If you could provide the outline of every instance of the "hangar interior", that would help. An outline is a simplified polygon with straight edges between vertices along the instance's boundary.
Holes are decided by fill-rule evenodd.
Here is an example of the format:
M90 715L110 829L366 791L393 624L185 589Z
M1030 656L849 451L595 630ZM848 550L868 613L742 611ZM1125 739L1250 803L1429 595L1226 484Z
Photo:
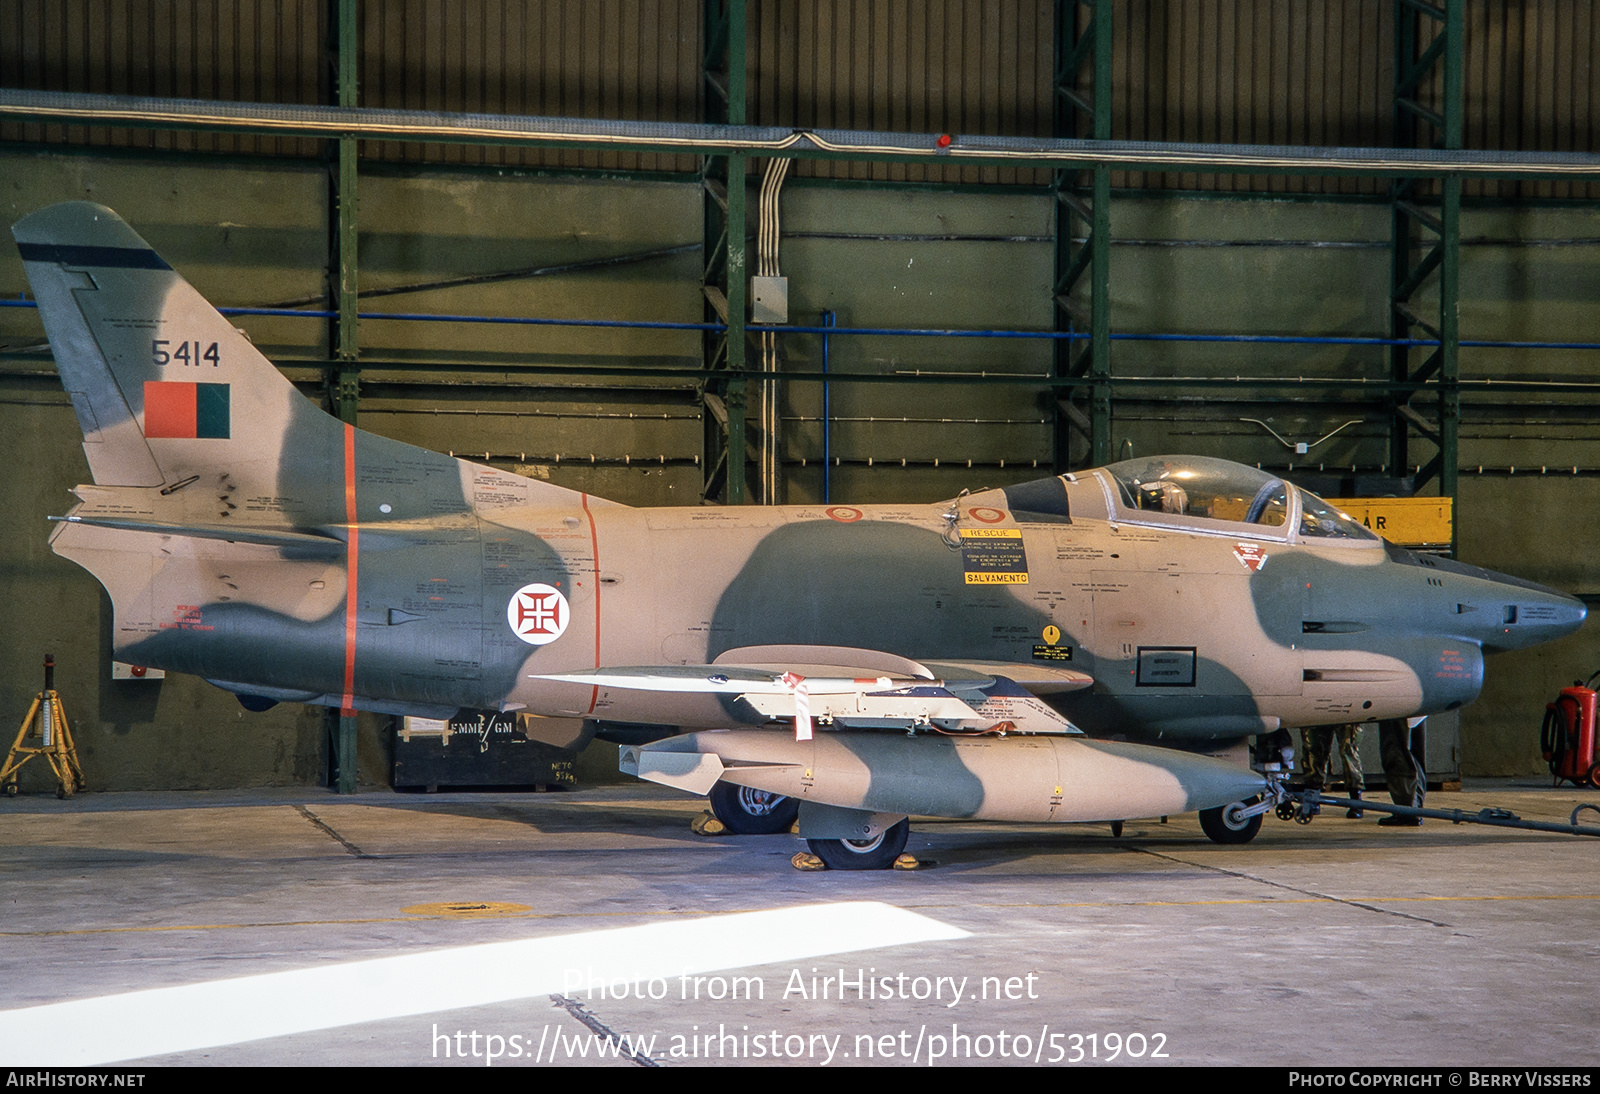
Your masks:
M0 187L8 222L57 201L86 198L112 207L218 307L262 310L233 320L305 392L361 428L634 505L929 501L1135 456L1188 452L1262 465L1330 497L1401 493L1453 498L1455 557L1591 598L1600 591L1600 422L1594 373L1600 276L1600 182L1593 169L1541 174L1522 153L1594 153L1600 111L1600 21L1585 4L1465 0L868 2L864 0L547 0L540 2L0 0L0 89L259 104L953 135L948 164L889 155L757 155L555 146L513 139L309 138L264 110L233 129L147 114L71 124L10 97L0 127ZM257 714L199 679L112 680L109 601L90 575L48 551L46 521L89 476L16 251L0 247L0 364L8 600L0 708L21 716L49 650L91 788L127 790L309 785L328 779L331 731L325 711L288 704ZM1559 644L1491 660L1482 697L1461 713L1460 771L1484 776L1539 773L1538 720L1557 689L1600 668L1594 623ZM1499 166L1485 173L1307 166L1158 170L1151 157L1198 144L1394 149ZM962 161L961 137L1144 142L1133 166ZM786 312L773 333L755 331L744 270L786 277ZM360 718L360 781L389 782L389 718Z

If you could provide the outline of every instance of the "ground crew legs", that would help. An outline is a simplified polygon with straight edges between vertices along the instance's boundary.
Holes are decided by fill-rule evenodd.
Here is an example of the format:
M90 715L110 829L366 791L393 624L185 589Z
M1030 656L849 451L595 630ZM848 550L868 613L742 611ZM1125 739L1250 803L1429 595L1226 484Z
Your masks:
M1413 729L1406 719L1380 720L1380 750L1390 796L1395 804L1419 808L1424 804L1427 783L1423 760L1425 735L1424 722L1419 722ZM1420 826L1421 817L1388 816L1378 822L1385 826Z
M1345 725L1306 727L1302 729L1302 742L1306 787L1320 791L1327 789L1331 772L1331 755L1333 740L1337 738L1344 771L1346 797L1359 800L1363 795L1364 779L1359 756L1359 747L1361 727L1358 723ZM1358 818L1363 814L1359 808L1351 808L1347 813L1349 817Z

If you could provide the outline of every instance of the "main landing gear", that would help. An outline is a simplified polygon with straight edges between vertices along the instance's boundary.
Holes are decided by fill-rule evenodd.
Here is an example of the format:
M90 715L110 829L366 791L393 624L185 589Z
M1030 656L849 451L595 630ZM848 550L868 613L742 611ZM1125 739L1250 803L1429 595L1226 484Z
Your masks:
M720 781L713 786L708 796L712 812L728 831L737 835L768 835L788 832L797 821L799 805L795 798Z
M878 870L890 868L905 849L909 834L909 819L903 819L870 839L862 840L834 839L808 839L807 843L811 851L830 868L836 870Z

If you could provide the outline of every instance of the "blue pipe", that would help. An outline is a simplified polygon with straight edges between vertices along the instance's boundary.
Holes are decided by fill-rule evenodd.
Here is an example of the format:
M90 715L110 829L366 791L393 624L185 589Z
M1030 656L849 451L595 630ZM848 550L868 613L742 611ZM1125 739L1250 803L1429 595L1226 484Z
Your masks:
M719 323L536 318L415 313L360 312L358 318L368 320L423 321L574 327L619 328L701 331L724 331L726 327ZM826 339L839 334L885 336L1000 338L1088 341L1091 335L1080 332L912 328L844 328L831 325L817 326L762 325L750 324L746 329L755 333L796 334L820 334ZM1402 339L1356 336L1293 336L1214 334L1124 333L1109 335L1112 341L1375 346L1436 347L1441 343L1434 339ZM1600 342L1460 340L1458 346L1469 348L1600 350ZM339 317L337 312L322 310L229 307L217 309L221 314L330 319ZM0 300L1 307L37 308L34 300Z

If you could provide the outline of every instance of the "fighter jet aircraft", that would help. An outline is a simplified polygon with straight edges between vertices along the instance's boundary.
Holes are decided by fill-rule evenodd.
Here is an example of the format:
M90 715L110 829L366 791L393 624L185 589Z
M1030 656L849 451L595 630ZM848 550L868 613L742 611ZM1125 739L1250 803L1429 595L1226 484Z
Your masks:
M94 476L51 536L54 551L91 571L111 594L116 659L201 676L256 706L278 700L438 718L467 707L573 720L626 741L622 765L642 777L706 794L749 826L789 824L779 794L799 802L801 831L831 866L883 867L903 849L910 814L1055 822L1109 820L1199 810L1213 839L1248 840L1272 804L1273 782L1241 765L1187 751L1295 726L1407 717L1460 707L1480 692L1484 651L1519 648L1572 632L1585 618L1582 602L1522 580L1391 547L1320 499L1264 471L1199 456L1135 460L926 505L632 508L362 432L318 410L109 208L75 201L30 214L13 229Z

